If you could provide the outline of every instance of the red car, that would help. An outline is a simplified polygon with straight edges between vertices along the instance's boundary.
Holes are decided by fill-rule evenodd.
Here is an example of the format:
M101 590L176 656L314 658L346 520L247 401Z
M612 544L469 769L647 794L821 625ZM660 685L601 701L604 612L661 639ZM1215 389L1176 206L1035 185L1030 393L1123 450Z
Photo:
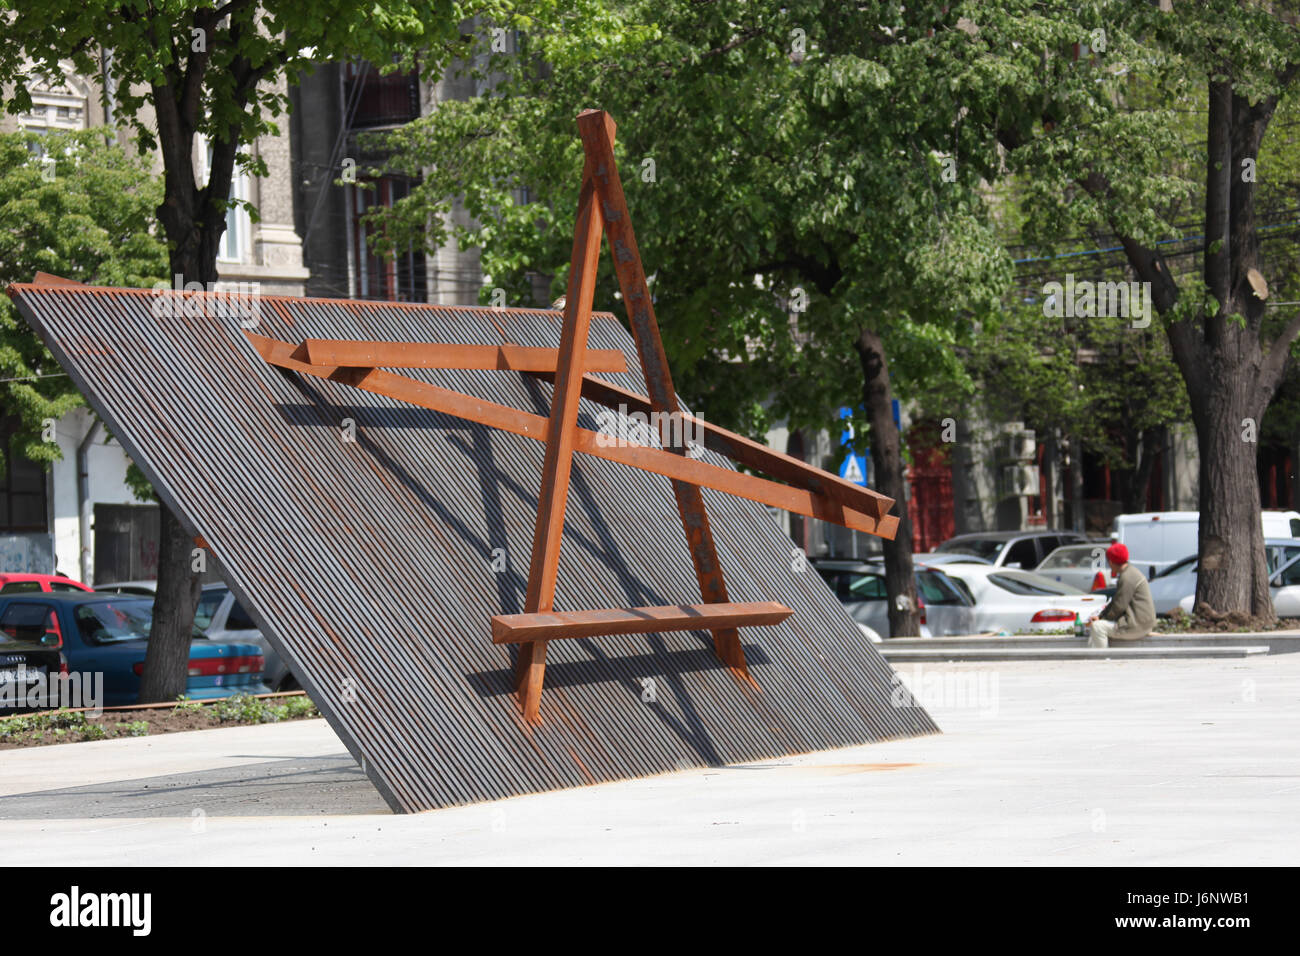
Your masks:
M63 576L25 573L0 573L0 594L31 592L93 592L93 589L79 582Z

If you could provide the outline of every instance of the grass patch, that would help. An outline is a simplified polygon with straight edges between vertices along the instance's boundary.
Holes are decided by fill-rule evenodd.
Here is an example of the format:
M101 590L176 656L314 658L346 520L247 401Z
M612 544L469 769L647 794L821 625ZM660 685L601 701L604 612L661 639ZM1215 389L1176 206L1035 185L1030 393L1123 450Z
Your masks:
M303 694L283 698L261 699L243 695L221 699L208 703L181 698L174 707L127 711L110 711L93 718L85 713L62 710L0 719L0 749L142 736L226 726L249 725L319 717L319 712L310 698Z

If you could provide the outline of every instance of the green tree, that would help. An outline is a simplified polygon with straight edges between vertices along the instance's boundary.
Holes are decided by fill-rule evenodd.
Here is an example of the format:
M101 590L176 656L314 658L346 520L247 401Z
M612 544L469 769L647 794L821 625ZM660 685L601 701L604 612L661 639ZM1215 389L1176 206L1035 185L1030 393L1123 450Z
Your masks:
M976 319L993 311L1010 277L1009 261L988 223L980 179L998 168L993 138L977 144L956 121L965 103L948 79L953 58L973 54L972 40L940 3L859 5L801 0L779 5L635 0L605 5L605 27L578 34L566 18L519 21L518 46L500 52L486 65L493 95L451 104L393 134L391 167L425 177L409 197L376 223L388 243L425 242L434 249L449 237L482 248L486 301L495 287L528 305L538 276L558 296L564 287L582 160L574 119L583 107L606 108L619 123L618 156L675 378L684 397L717 421L755 434L770 414L802 427L838 427L838 407L863 408L856 432L868 435L878 490L899 500L900 531L885 548L892 634L918 633L900 440L891 412L891 396L918 397L965 374L954 347L970 336ZM450 231L440 225L453 197L462 196L475 224ZM596 294L604 307L614 301L615 281L606 258Z
M162 189L143 158L131 157L101 130L70 132L0 134L0 286L31 280L36 272L42 271L93 284L134 286L152 284L166 274L166 247L151 229ZM36 335L20 320L9 298L0 300L0 410L17 418L15 449L30 460L49 463L60 457L57 443L44 441L45 421L59 419L83 399Z
M1144 511L1156 453L1166 444L1169 426L1190 420L1186 389L1171 356L1165 335L1159 328L1133 329L1127 319L1113 317L1073 318L1044 316L1042 294L1037 301L1009 303L998 323L990 323L963 353L969 374L976 382L986 410L993 417L1020 421L1040 435L1067 437L1074 455L1085 449L1126 478L1120 485L1120 502L1126 512Z
M1044 232L1065 237L1098 230L1115 236L1136 279L1149 284L1153 307L1164 326L1174 360L1185 382L1200 452L1200 569L1196 599L1220 610L1272 617L1262 537L1254 435L1285 371L1300 327L1300 317L1271 310L1268 301L1294 285L1294 256L1268 254L1260 213L1294 193L1296 166L1280 157L1269 129L1276 115L1291 109L1300 72L1300 40L1296 4L1210 0L1198 4L1054 3L1005 0L970 7L988 62L969 61L967 72L951 79L972 92L966 120L998 130L1009 170L1026 185L1026 200ZM1186 136L1188 114L1205 119L1199 136Z
M142 152L160 151L163 167L163 197L154 211L168 249L168 274L184 282L212 283L218 279L216 261L236 165L251 175L265 175L264 163L246 148L261 135L275 131L275 118L289 105L282 80L292 82L317 60L360 58L395 68L417 60L436 77L452 52L467 50L458 26L469 11L451 0L385 0L371 5L335 0L307 3L271 0L229 0L219 3L195 3L190 0L5 0L0 7L6 42L0 46L0 89L13 90L6 107L16 113L30 108L29 78L36 73L58 77L61 60L70 61L83 76L99 75L101 53L107 54L115 82L114 116L130 130ZM164 502L161 511L158 593L154 626L141 687L141 701L170 700L183 691L193 617L199 594L199 579L191 570L192 534ZM195 154L203 136L212 147L206 183L197 180Z

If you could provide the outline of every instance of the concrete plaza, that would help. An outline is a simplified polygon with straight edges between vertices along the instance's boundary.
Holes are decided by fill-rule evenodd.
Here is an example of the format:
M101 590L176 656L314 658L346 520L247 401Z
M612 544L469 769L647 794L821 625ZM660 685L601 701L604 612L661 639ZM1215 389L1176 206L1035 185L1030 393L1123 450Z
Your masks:
M12 864L215 864L951 864L1110 865L1295 864L1300 844L1300 653L1227 660L1041 661L896 665L903 679L932 711L945 734L738 766L707 769L407 816L391 815L324 721L318 720L9 751L0 754L0 860Z

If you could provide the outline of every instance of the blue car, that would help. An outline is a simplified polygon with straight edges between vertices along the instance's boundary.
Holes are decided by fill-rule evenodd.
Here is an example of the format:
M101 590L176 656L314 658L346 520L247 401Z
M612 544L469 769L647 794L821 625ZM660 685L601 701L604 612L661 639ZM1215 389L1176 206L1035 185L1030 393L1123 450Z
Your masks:
M48 635L43 642L62 650L69 673L81 672L83 684L97 672L103 673L103 706L131 705L137 702L153 614L153 599L137 595L79 593L34 593L0 597L0 644L37 629ZM185 696L195 700L270 692L262 680L264 657L256 644L211 642L195 627L191 647Z

